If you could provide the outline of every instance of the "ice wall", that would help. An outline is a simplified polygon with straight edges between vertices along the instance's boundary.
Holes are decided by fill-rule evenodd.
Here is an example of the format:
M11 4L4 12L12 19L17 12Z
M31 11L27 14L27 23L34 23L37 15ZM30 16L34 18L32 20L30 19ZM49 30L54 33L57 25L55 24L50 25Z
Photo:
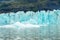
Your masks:
M57 24L58 23L59 25L60 21L58 20L60 20L59 16L60 18L60 10L54 10L52 11L36 11L38 12L29 11L25 13L26 12L21 11L14 13L13 12L9 13L4 13L0 14L0 25L4 25L11 24L17 22L26 23L37 24L41 25L39 24L49 24L47 25L52 24Z
M51 11L47 10L49 11L36 11L38 12L29 11L25 13L24 11L20 11L15 13L12 12L8 13L4 13L0 14L0 40L60 40L60 10L55 10Z

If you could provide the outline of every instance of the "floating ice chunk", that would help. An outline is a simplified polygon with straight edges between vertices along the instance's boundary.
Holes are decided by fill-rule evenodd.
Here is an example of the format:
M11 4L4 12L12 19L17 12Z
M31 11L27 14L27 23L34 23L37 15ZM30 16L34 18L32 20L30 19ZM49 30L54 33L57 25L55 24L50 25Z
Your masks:
M18 27L26 28L35 27L41 27L39 25L29 24L31 23L23 24L25 23L15 22L17 23L12 24Z
M43 24L37 25L39 24L33 24L27 23L15 22L17 23L6 25L0 26L0 27L9 28L27 28L38 27L45 26L49 26L45 24L41 25Z
M17 22L13 24L15 26L19 28L19 27L22 28L20 27L24 28L28 28L37 27L45 26L49 26L46 24L42 24L40 25L36 24L24 23Z

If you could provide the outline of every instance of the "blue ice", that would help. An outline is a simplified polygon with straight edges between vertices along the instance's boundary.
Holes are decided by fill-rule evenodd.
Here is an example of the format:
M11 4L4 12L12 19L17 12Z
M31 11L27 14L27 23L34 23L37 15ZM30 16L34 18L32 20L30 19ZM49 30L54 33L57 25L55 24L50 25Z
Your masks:
M44 25L43 24L51 25L49 24L60 24L60 20L59 22L60 18L59 19L60 15L60 10L56 10L50 11L49 10L47 11L41 10L43 11L32 12L34 11L27 11L26 13L23 11L19 11L15 13L12 12L8 13L4 13L0 14L0 25L5 25L12 24L18 22L25 23L36 24L40 25L40 24Z
M27 40L28 40L28 38L32 37L31 38L34 38L32 40L34 39L35 40L36 39L36 40L40 40L40 37L42 40L55 40L55 39L57 40L60 39L60 10L53 10L53 11L50 11L48 10L48 11L44 11L43 9L42 11L33 12L33 11L27 11L27 12L24 12L24 11L19 11L15 13L14 12L10 12L10 13L2 13L0 14L0 26L1 28L0 28L0 34L4 36L2 37L4 39L5 37L8 37L10 39L9 37L10 37L10 35L9 34L11 34L11 37L13 37L16 40L16 38L15 37L18 37L18 38L21 36L23 40L23 38L27 38ZM8 36L9 35L9 37ZM7 28L7 29L6 28ZM11 29L10 29L11 28ZM26 29L25 28L26 28ZM7 39L7 38L6 38ZM37 38L37 39L36 38ZM12 39L13 40L13 39Z

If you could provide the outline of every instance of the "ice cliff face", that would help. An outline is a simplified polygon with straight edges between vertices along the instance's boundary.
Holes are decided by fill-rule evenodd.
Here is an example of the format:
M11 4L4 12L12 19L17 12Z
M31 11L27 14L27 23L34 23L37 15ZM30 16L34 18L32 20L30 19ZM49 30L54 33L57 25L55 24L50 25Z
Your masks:
M26 12L21 11L14 13L10 12L12 13L4 13L0 14L0 34L1 36L0 37L5 40L10 40L11 37L11 40L17 40L17 38L22 39L20 40L24 39L28 40L30 38L32 40L55 40L59 39L60 40L60 10L54 10L52 11L36 11L38 12L29 11L25 13ZM15 39L15 37L16 37L16 38Z
M26 12L21 11L14 13L10 12L12 13L4 13L0 14L0 25L4 25L11 24L18 22L25 23L36 24L40 25L41 24L48 24L46 25L52 24L56 24L60 22L59 20L60 20L59 16L60 18L60 10L54 10L52 11L46 11L48 12L44 11L36 11L38 12L29 11L25 13Z

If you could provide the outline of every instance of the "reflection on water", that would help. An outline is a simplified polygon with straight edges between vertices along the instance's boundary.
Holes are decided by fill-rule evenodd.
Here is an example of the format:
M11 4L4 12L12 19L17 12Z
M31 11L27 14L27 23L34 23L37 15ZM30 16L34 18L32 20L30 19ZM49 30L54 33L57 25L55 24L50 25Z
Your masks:
M20 11L16 13L9 13L3 14L5 13L1 14L0 15L0 40L60 40L60 25L59 27L60 23L60 10L56 10L52 11L46 11L48 12L44 11L42 11L38 12L40 11L36 12L29 11L25 13L22 11Z

